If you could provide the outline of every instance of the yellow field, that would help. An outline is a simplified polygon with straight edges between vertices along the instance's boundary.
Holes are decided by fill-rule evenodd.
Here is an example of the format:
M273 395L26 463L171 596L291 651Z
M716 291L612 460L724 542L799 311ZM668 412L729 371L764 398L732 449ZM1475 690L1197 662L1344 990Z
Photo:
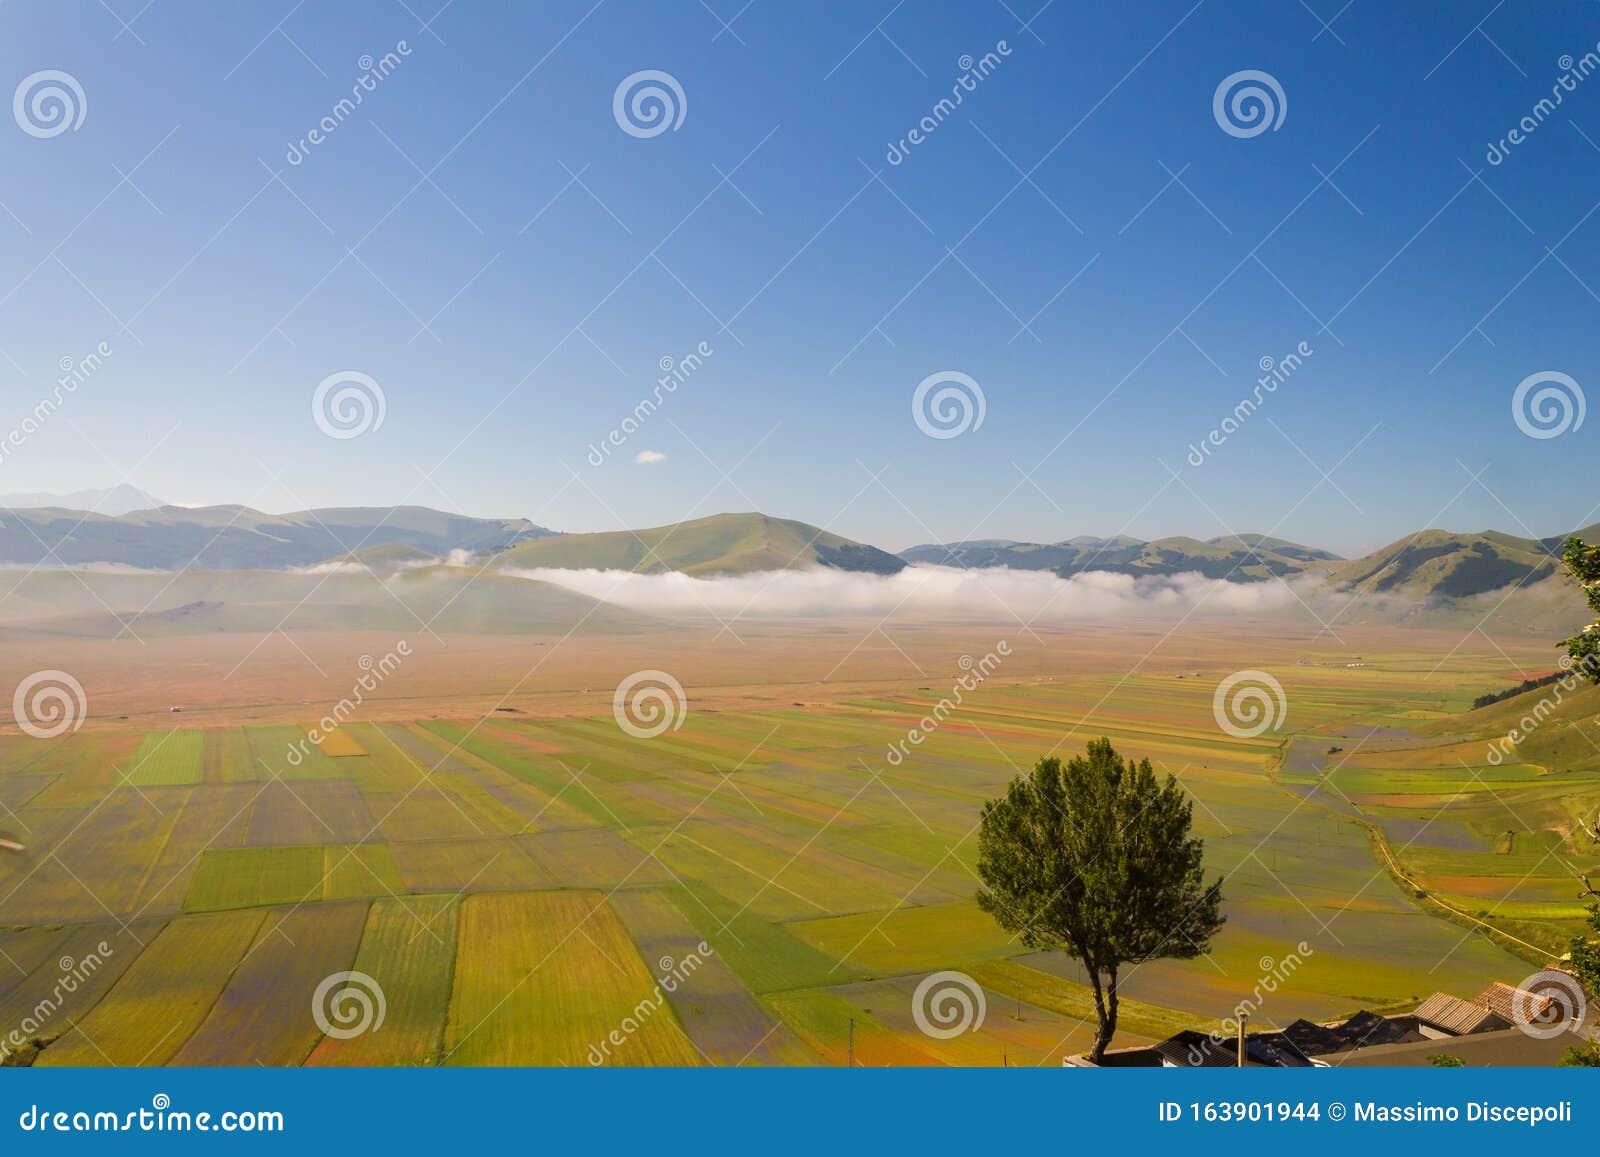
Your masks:
M370 908L352 969L380 980L387 1007L381 1028L346 1038L324 1036L307 1061L310 1065L416 1065L437 1063L442 1049L444 1026L439 1010L448 1006L457 938L457 903L448 896L418 896L374 902Z
M266 917L260 911L243 910L182 917L171 922L141 953L104 1000L46 1050L37 1063L49 1066L115 1065L122 1066L161 1065L169 1062L209 1013L236 966L250 948Z
M597 891L472 896L462 903L451 1022L446 1039L446 1063L474 1065L585 1065L613 1031L637 1023L624 1042L600 1054L608 1063L695 1065L703 1062L666 1003L648 1007L656 998L656 981L614 913Z

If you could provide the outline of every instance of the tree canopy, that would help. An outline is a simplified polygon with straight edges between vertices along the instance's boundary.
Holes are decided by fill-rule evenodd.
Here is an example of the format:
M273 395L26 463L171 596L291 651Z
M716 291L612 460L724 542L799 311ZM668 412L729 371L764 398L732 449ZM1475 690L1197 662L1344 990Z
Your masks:
M1155 958L1191 958L1201 955L1222 923L1220 878L1207 886L1203 874L1203 841L1191 833L1193 804L1172 775L1159 783L1149 760L1125 760L1104 737L1089 743L1085 754L1064 763L1056 757L1041 758L1030 775L1014 778L1003 797L985 803L980 821L978 874L984 886L977 894L978 905L1031 950L1060 949L1083 964L1090 978L1100 1026L1090 1058L1099 1062L1116 1029L1119 969Z
M1594 682L1600 683L1600 546L1590 545L1573 535L1565 545L1562 559L1567 572L1582 587L1589 607L1598 617L1578 634L1563 641L1575 669L1584 673ZM1588 921L1595 938L1579 935L1571 941L1570 968L1590 993L1600 992L1600 905L1590 905ZM1600 1067L1600 1047L1593 1042L1569 1050L1562 1064L1587 1067ZM1595 842L1600 843L1600 815L1593 829L1579 820L1584 830ZM1579 874L1587 896L1600 897L1591 884L1588 875Z
M1600 683L1600 545L1590 545L1574 535L1566 543L1562 558L1567 573L1582 587L1590 609L1597 618L1576 635L1563 641L1575 668L1585 673L1593 682Z

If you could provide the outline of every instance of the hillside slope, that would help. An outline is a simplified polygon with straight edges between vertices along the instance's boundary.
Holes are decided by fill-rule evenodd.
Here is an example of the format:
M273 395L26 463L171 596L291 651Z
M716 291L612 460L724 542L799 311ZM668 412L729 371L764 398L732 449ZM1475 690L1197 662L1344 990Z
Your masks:
M493 563L498 567L621 570L649 573L675 571L691 575L740 574L770 570L821 567L882 574L898 573L907 563L894 555L799 522L753 513L719 515L645 530L563 535L519 543L499 555Z
M1548 583L1563 585L1559 556L1568 534L1533 539L1494 531L1463 533L1428 529L1360 557L1346 560L1331 553L1270 536L1245 534L1200 540L1179 536L1145 542L1123 536L1113 539L1078 538L1051 544L990 540L916 546L901 552L900 558L915 564L1048 570L1064 577L1090 570L1142 576L1168 576L1189 571L1242 583L1298 575L1318 578L1361 595L1393 595L1418 605L1472 600L1518 586L1517 599ZM1565 596L1562 592L1543 591L1528 603L1542 607ZM1590 542L1600 542L1600 523L1572 532Z
M1208 577L1246 582L1299 573L1310 565L1338 558L1330 553L1262 535L1249 534L1201 540L1178 536L1147 542L1122 535L1107 540L1084 536L1057 543L1045 544L994 540L919 546L903 551L900 557L914 563L968 567L1008 567L1012 569L1049 570L1063 577L1087 571L1103 571L1141 576L1162 576L1198 572Z
M1492 532L1461 534L1429 529L1360 558L1328 567L1321 573L1337 584L1380 594L1395 593L1417 598L1463 598L1518 584L1530 586L1556 574L1561 565L1545 542L1561 543L1564 537L1541 541Z

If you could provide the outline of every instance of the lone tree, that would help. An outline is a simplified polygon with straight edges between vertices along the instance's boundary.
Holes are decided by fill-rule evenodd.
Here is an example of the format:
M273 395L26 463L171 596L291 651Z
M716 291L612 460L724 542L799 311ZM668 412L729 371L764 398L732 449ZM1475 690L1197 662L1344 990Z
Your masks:
M1578 634L1563 641L1575 669L1584 672L1593 682L1600 683L1600 545L1590 545L1574 535L1568 539L1563 552L1562 561L1567 572L1583 589L1590 609L1597 617Z
M1563 563L1567 572L1583 589L1590 609L1598 617L1577 635L1563 641L1574 667L1600 684L1600 546L1589 545L1575 535L1568 539L1563 552ZM1594 937L1579 935L1571 941L1569 968L1590 992L1600 991L1600 904L1590 904L1587 919ZM1600 1045L1592 1043L1570 1048L1562 1063L1569 1066L1600 1067ZM1600 845L1600 812L1596 813L1594 828L1580 818L1579 823L1592 840ZM1587 874L1578 874L1584 889L1582 897L1600 899L1600 895Z
M1193 805L1172 775L1159 784L1148 759L1136 763L1123 759L1104 738L1089 743L1085 755L1063 764L1057 757L1041 758L1029 776L1015 778L1002 798L985 803L980 823L978 873L985 887L976 894L979 906L1033 950L1063 949L1086 968L1093 990L1099 1028L1090 1057L1099 1063L1117 1028L1119 969L1157 957L1192 958L1202 954L1225 919L1220 913L1221 880L1205 885L1202 866L1203 840L1191 834Z

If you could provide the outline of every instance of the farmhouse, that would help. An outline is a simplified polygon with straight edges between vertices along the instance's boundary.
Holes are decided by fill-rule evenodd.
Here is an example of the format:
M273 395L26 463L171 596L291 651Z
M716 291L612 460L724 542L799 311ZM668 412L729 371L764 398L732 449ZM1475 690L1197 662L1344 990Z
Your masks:
M1470 1066L1553 1066L1559 1064L1569 1047L1579 1042L1573 1032L1531 1034L1516 1026L1520 1023L1544 1024L1553 1001L1497 981L1472 1001L1441 992L1432 994L1410 1014L1384 1015L1364 1010L1342 1022L1319 1024L1302 1018L1279 1030L1244 1034L1235 1039L1186 1029L1157 1044L1109 1051L1101 1064L1107 1067L1257 1067L1428 1066L1439 1053L1448 1053ZM1068 1067L1094 1067L1081 1054L1064 1060Z

